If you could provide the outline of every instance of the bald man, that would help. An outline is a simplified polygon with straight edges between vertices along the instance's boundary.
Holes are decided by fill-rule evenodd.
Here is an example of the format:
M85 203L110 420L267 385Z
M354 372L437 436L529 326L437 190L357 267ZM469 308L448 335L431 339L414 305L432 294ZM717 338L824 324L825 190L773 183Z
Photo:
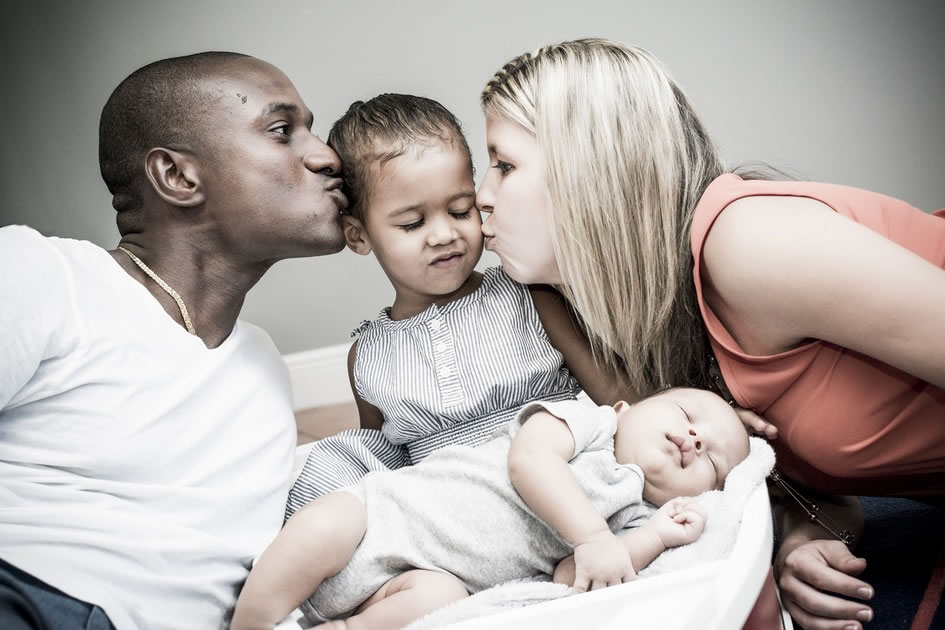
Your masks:
M0 628L224 628L250 564L280 529L293 459L295 432L286 367L266 332L237 318L247 292L275 261L334 253L345 244L337 215L348 204L341 190L338 157L311 132L312 115L287 77L271 64L244 55L214 52L162 60L135 71L116 88L103 109L100 126L100 166L117 212L120 241L110 252L88 242L46 237L23 225L0 228L0 563Z

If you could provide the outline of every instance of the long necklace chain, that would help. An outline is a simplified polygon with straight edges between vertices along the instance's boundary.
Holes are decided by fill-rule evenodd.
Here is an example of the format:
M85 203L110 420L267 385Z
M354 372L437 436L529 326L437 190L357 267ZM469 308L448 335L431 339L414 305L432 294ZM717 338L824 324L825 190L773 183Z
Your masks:
M804 511L809 521L817 523L827 531L848 546L852 545L854 541L854 534L847 529L839 527L835 521L826 514L821 512L820 507L797 490L787 481L777 468L774 468L769 477L782 488ZM732 407L737 406L722 377L720 368L714 355L710 351L709 355L710 373L717 390Z
M174 299L179 309L187 330L191 335L196 335L195 329L190 318L187 308L179 294L173 289L142 261L134 254L120 245L118 249L122 251L146 274L152 279L167 293Z

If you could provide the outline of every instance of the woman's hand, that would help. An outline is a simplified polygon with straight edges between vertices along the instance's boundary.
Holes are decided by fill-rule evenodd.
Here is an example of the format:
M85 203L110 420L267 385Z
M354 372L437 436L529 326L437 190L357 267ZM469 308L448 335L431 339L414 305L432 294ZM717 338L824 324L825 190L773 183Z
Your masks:
M837 540L813 540L793 547L783 545L776 557L774 567L783 604L798 625L808 630L861 628L863 623L869 622L873 617L872 610L864 604L839 597L840 595L868 601L873 595L873 589L869 584L856 578L866 567L866 561L862 558L855 557L843 543Z
M767 421L762 417L753 411L739 407L734 407L736 413L739 418L750 434L772 440L776 439L778 435L777 427Z

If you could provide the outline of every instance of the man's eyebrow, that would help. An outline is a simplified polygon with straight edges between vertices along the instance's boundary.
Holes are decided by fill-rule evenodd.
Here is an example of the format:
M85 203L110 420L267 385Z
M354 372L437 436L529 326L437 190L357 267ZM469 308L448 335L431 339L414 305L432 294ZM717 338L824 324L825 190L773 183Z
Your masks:
M306 124L310 129L314 120L312 112L307 110L303 113L301 108L296 104L284 102L271 102L264 108L259 117L262 118L277 114L284 114L296 117L303 117Z

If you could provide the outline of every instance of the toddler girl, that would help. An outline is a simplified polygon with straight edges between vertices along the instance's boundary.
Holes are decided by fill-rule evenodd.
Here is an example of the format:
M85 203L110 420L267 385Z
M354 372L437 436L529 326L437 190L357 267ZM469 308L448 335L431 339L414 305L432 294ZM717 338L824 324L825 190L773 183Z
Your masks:
M621 398L636 400L634 392L621 391L614 373L603 373L594 366L590 348L557 293L547 287L529 288L510 279L499 267L476 271L483 247L480 216L476 205L471 154L456 118L438 102L418 96L386 94L355 104L332 127L328 142L341 158L350 206L342 221L348 248L362 256L373 252L395 290L394 302L373 321L362 324L349 354L349 375L362 427L316 442L289 499L286 517L317 496L353 484L367 471L397 468L420 461L437 448L451 444L479 445L528 402L573 399L582 388L597 403L612 403Z

